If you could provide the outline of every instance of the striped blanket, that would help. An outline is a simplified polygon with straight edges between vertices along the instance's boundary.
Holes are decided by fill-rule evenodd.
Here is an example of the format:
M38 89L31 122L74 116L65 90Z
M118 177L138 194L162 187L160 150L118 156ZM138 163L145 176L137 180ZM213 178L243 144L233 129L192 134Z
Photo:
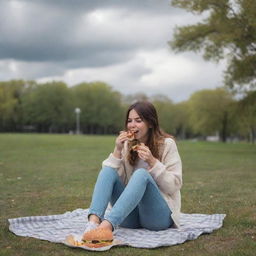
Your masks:
M119 241L105 248L93 249L90 250L106 250L116 245L126 245L141 248L154 248L164 246L169 246L183 243L188 240L193 240L197 238L202 234L206 233L210 233L219 228L222 227L225 214L214 214L210 215L204 214L182 214L181 215L181 229L169 229L161 231L152 231L144 229L137 229L117 228L114 233L115 241ZM71 212L67 212L63 214L46 216L38 216L24 217L9 219L9 230L19 236L31 237L57 243L62 243L71 246L66 241L67 236L72 235L75 237L81 237L84 230L87 219L88 209L77 209ZM86 249L90 248L80 247Z

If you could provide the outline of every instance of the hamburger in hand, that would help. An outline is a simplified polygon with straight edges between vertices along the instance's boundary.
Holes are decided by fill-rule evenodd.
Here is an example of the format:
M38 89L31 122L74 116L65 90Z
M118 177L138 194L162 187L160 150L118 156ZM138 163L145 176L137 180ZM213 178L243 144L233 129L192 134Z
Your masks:
M139 143L134 145L133 145L131 149L134 151L138 151L139 147L141 144Z
M87 232L84 234L82 239L83 241L83 245L92 248L98 248L107 246L112 244L113 240L113 234L110 230L102 228L97 228Z

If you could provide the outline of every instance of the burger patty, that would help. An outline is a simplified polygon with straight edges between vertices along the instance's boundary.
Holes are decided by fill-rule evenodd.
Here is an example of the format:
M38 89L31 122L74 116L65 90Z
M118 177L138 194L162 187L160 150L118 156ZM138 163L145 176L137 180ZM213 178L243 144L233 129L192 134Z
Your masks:
M84 241L82 242L95 244L100 243L110 243L114 241L112 240L83 240Z

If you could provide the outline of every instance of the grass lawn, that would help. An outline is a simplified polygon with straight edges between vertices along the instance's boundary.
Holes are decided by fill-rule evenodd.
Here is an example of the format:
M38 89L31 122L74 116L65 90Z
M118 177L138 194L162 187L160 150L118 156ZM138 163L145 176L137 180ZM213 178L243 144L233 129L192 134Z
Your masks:
M12 256L25 255L37 256L44 255L51 256L64 255L93 255L97 253L76 249L72 249L65 246L31 238L19 237L8 231L8 224L7 219L24 216L59 214L79 208L88 208L94 184L102 162L113 148L115 138L111 136L80 136L58 135L0 134L0 256L8 255ZM149 250L126 247L113 248L109 251L96 254L105 255L187 255L191 256L210 255L214 256L223 255L256 255L256 145L242 144L230 144L199 142L178 142L178 147L183 163L182 212L189 213L223 213L227 214L222 228L208 235L202 235L196 240L187 242L180 245Z

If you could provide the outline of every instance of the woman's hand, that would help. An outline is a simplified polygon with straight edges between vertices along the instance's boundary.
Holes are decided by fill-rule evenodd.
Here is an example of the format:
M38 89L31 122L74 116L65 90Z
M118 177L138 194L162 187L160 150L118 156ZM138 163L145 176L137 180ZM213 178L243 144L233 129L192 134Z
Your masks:
M121 158L121 152L124 146L124 143L127 139L128 141L127 132L123 131L120 131L119 135L116 139L115 144L115 148L113 154L115 157L120 158Z
M124 146L124 142L128 139L127 134L128 133L124 131L120 131L119 136L116 138L115 145L117 149L117 150L121 151L122 150Z
M149 148L143 143L141 143L138 147L137 149L138 155L141 159L148 163L150 168L152 168L155 164L157 160L156 159L152 154Z

